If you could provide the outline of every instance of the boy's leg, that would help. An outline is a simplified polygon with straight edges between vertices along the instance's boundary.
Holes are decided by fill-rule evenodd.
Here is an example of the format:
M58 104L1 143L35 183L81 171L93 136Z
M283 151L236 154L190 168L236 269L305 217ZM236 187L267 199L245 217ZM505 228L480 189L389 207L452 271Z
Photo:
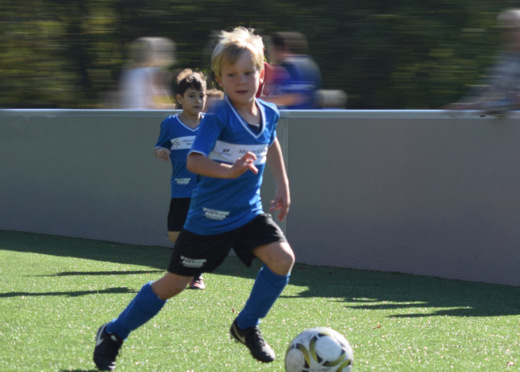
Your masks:
M274 360L275 354L271 348L264 340L258 326L260 319L266 316L268 312L287 284L289 280L290 272L294 263L294 255L288 243L286 242L277 242L259 247L254 251L255 255L263 261L265 265L260 270L258 274L249 297L243 309L231 327L231 335L238 341L246 345L254 357L263 362L270 362Z
M189 288L191 289L204 290L205 288L205 284L202 275L202 273L197 273L199 274L194 275L193 279L189 282ZM180 233L180 231L170 231L169 229L168 234L169 238L172 243L175 243ZM168 221L170 224L170 214L169 217L169 221Z
M168 299L181 292L185 287L190 278L175 275L167 272L162 278L155 282L145 284L123 312L114 320L100 327L98 331L94 353L94 361L97 367L102 370L111 370L115 368L115 361L123 342L131 332L148 321L160 311Z
M168 236L170 241L171 241L174 245L176 241L180 232L181 231L168 231Z
M168 299L182 292L189 278L181 277L171 273L166 273L163 277L155 282L151 282L144 285L132 301L122 313L115 319L107 325L107 333L113 333L126 340L131 331L135 330L154 316L160 311ZM180 286L179 282L184 283L184 287Z
M291 248L287 242L276 242L264 246L258 247L254 252L259 259L264 262L264 266L260 269L247 302L237 318L238 326L243 329L257 326L261 318L265 317L272 306L288 283L291 270L294 263L294 255Z

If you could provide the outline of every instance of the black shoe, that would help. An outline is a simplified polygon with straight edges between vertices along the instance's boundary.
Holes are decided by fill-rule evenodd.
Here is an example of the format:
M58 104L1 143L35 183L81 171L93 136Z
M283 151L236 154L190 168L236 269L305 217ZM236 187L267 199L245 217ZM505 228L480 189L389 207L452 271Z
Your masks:
M231 327L230 332L232 337L237 341L247 346L249 349L253 357L262 362L268 363L273 361L275 358L275 354L271 347L266 343L259 328L257 327L251 327L244 330L240 329L237 324L236 318Z
M110 334L106 331L106 327L108 322L100 327L97 333L96 338L96 347L95 345L93 360L99 370L110 371L115 370L115 364L118 353L124 341L123 339L118 336L114 334Z

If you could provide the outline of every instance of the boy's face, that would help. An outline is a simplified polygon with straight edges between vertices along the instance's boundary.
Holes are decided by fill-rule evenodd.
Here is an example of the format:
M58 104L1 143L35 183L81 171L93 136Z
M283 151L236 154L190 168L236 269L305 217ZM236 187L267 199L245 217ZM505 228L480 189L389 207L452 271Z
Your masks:
M224 63L222 67L220 76L217 80L221 87L224 89L232 103L239 105L249 104L253 102L257 91L264 74L264 70L258 70L255 64L252 56L249 51L244 51L240 55L235 64L228 64Z
M195 115L201 112L204 108L206 99L206 95L205 91L200 90L190 87L185 91L183 95L178 94L177 99L178 103L182 105L182 110L189 114Z

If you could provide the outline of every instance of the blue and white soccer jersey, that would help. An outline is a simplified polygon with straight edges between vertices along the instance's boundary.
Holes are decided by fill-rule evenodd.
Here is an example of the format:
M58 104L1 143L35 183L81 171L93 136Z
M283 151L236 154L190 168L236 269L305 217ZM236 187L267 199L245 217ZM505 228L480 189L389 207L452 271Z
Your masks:
M235 110L226 95L224 100L215 105L200 124L198 132L190 153L200 153L218 162L232 164L240 157L249 151L254 153L258 157L254 163L258 170L258 174L248 171L235 179L225 179L206 177L199 177L197 185L193 191L190 208L184 228L189 231L201 235L212 235L226 232L239 228L263 213L262 205L260 197L260 188L266 163L267 150L276 138L276 127L279 117L279 113L275 105L260 100L256 101L261 114L261 122L259 131L254 131Z
M170 150L170 159L172 168L171 185L171 198L190 198L196 183L197 176L186 169L186 157L193 143L199 127L191 128L186 125L180 120L179 115L171 115L161 123L159 138L154 148L165 148Z

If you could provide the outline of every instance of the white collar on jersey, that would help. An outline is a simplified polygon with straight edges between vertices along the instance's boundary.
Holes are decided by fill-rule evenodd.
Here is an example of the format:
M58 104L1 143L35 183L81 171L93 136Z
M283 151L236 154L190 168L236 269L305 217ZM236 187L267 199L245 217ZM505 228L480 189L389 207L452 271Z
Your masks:
M260 126L261 128L258 133L253 132L249 126L249 125L240 115L236 110L229 100L228 96L226 94L225 99L227 103L236 117L242 125L253 137L258 138L260 137L263 132L265 128L265 114L264 109L257 101L255 97L255 103L257 106L260 112L261 116L261 121Z

